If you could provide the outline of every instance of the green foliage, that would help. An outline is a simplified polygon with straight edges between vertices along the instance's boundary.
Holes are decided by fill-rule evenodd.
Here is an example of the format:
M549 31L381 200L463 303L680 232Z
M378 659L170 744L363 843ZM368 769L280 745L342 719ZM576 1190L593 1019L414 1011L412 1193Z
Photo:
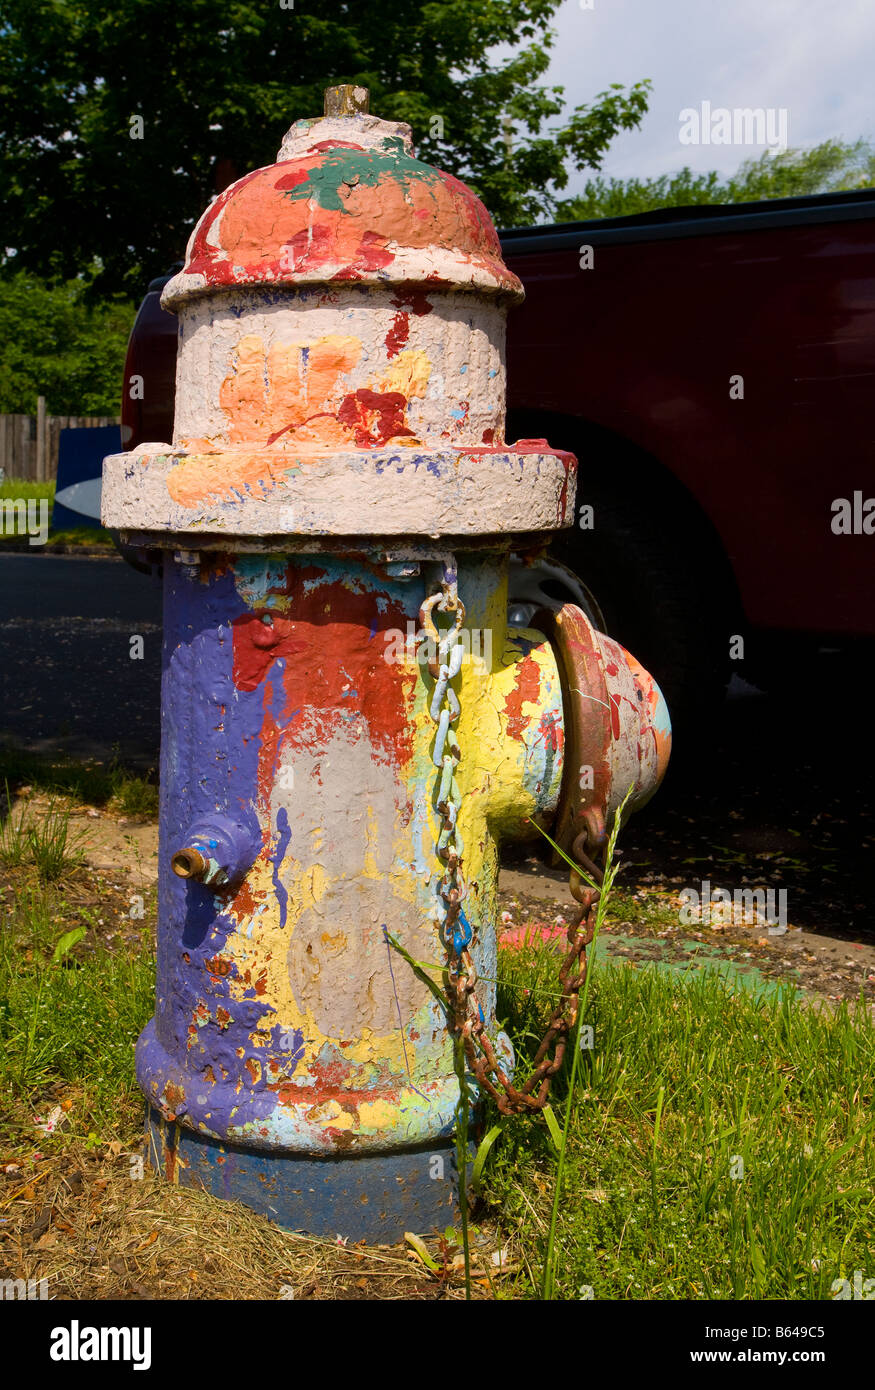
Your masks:
M62 1082L80 1087L77 1127L92 1126L111 1133L132 1120L142 1106L134 1076L134 1042L151 1013L154 1000L154 949L145 939L122 952L110 952L101 946L74 959L73 953L85 934L81 925L58 933L58 919L69 919L74 911L57 890L41 889L16 892L0 926L0 1087L8 1104L35 1104L43 1091Z
M0 147L4 194L0 217L0 246L15 249L14 264L52 279L68 279L94 265L97 291L140 295L143 283L181 257L191 228L212 195L233 178L274 160L281 137L294 119L321 114L324 86L347 81L371 88L371 109L381 117L410 121L420 156L471 182L501 225L519 224L549 213L567 180L566 166L597 168L613 135L638 125L647 107L648 82L625 89L616 84L562 119L564 89L542 85L555 35L549 26L560 0L373 0L361 5L311 0L288 9L260 0L113 0L0 0L0 101L5 112ZM142 139L134 138L133 117L143 117Z
M834 1280L873 1267L875 1124L872 1114L875 1025L864 1004L833 1009L798 1002L790 989L766 998L740 987L735 993L713 972L676 977L651 969L599 965L586 1014L594 1029L594 1048L579 1053L576 1085L567 1065L554 1084L554 1106L572 1098L562 1194L555 1236L555 1296L564 1299L825 1299ZM547 1127L511 1123L493 1147L482 1190L499 1213L500 1236L522 1254L526 1273L504 1297L538 1297L555 1181L556 1152ZM500 952L498 1008L525 1067L551 1006L543 991L555 975L556 951L538 948Z
M52 799L44 815L38 819L28 832L29 846L39 877L46 882L59 881L83 860L84 852L82 845L83 833L72 830L69 810Z
M155 818L158 810L158 788L152 776L142 776L125 769L115 757L109 764L52 758L18 748L8 743L0 742L0 787L6 787L6 805L10 807L13 799L9 791L24 783L58 798L68 796L93 806L109 806L123 815L133 818ZM17 843L11 815L5 820L0 813L0 861L4 858L4 833L12 847ZM22 812L17 814L16 825L21 818Z
M109 532L100 527L84 526L56 530L50 527L45 550L49 552L55 550L64 551L68 546L101 548L112 546L112 538ZM17 502L47 500L51 520L55 489L55 481L41 482L5 477L0 483L0 506L7 499ZM16 548L26 552L30 549L26 518L17 507L10 516L4 512L1 539L4 550ZM23 411L19 413L34 413Z
M742 202L844 191L875 186L875 152L869 142L862 139L849 143L830 139L808 150L765 151L761 156L744 161L735 175L724 182L716 171L695 173L687 166L678 173L650 179L608 180L598 177L588 181L582 195L558 203L557 216L563 220L579 220L630 215L670 207Z
M73 280L52 287L32 275L20 271L0 280L0 413L35 414L37 395L45 395L49 414L74 414L115 415L119 413L125 350L135 311L135 305L119 301L87 302L85 281Z

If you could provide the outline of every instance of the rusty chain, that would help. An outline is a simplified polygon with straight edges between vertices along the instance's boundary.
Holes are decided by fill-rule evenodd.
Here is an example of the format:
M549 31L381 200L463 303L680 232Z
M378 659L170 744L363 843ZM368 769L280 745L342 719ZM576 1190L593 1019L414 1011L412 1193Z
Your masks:
M559 967L560 996L534 1058L532 1072L520 1087L514 1086L498 1058L487 1032L484 1015L476 996L477 974L470 951L473 932L462 906L469 891L462 871L463 845L457 825L462 798L454 775L462 754L454 728L462 708L450 683L460 669L464 649L457 644L465 610L457 592L454 563L446 567L441 590L427 598L420 610L421 641L426 637L436 644L437 655L427 663L436 683L428 709L437 728L432 761L440 774L435 804L442 821L435 852L446 868L436 887L445 909L440 933L448 958L445 983L452 1014L452 1031L462 1036L466 1058L479 1087L495 1101L501 1114L539 1111L547 1104L552 1077L560 1070L577 1020L579 997L587 972L586 951L593 939L603 871L586 853L591 829L585 825L574 840L570 857L582 866L597 887L587 886L573 868L569 876L569 890L581 909L567 929L567 950ZM434 625L433 611L455 614L455 626L440 633ZM594 837L599 848L605 837Z

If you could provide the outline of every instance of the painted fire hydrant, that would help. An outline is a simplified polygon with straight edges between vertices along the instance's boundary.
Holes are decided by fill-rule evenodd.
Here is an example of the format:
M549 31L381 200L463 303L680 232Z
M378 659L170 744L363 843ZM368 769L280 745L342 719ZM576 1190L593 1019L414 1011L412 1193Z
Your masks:
M460 181L416 160L408 127L370 116L362 89L330 88L324 117L293 124L273 165L244 176L211 204L191 236L184 268L165 288L162 303L180 316L174 439L105 460L102 521L130 542L165 552L157 1011L137 1044L137 1076L148 1101L151 1160L171 1180L244 1202L294 1230L387 1240L445 1225L454 1203L453 1127L458 1095L447 1015L387 939L394 936L415 960L438 966L463 945L477 964L481 1017L509 1069L511 1049L495 1028L496 894L501 841L531 836L534 816L570 847L583 826L594 843L630 786L632 810L655 791L668 758L669 722L656 684L570 605L552 616L550 633L507 626L509 552L532 552L574 516L576 459L539 441L504 444L504 316L523 288L505 266L488 212ZM447 891L448 877L465 888L462 909Z

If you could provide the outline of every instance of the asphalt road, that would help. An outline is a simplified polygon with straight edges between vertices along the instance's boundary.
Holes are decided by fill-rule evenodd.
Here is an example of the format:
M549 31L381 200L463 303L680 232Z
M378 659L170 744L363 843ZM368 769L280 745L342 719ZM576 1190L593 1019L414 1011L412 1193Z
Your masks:
M109 759L116 751L121 759L143 769L156 764L159 741L161 586L117 558L93 559L76 556L34 556L0 552L0 735L30 750ZM131 660L131 636L143 636L143 660Z
M867 673L823 660L788 670L784 689L767 695L736 681L705 742L685 749L682 736L664 787L641 815L632 819L620 838L624 883L667 880L695 886L707 878L714 887L760 886L786 890L790 923L831 934L875 940L872 871L874 844L871 684ZM159 741L160 593L158 585L118 560L0 554L0 735L32 750L106 759L115 754L140 769L157 765ZM130 660L132 635L144 637L144 660Z

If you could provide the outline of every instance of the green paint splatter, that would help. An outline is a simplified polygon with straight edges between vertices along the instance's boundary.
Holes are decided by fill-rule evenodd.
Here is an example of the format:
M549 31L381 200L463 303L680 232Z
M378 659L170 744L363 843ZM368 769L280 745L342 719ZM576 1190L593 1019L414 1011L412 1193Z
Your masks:
M329 153L320 166L310 170L308 179L290 189L279 190L293 201L314 199L321 209L335 211L346 211L346 201L340 190L359 186L376 187L383 178L390 178L400 184L407 198L411 183L416 182L434 185L440 181L440 173L430 166L403 154L403 142L399 139L398 144L402 153L390 153L341 149Z

